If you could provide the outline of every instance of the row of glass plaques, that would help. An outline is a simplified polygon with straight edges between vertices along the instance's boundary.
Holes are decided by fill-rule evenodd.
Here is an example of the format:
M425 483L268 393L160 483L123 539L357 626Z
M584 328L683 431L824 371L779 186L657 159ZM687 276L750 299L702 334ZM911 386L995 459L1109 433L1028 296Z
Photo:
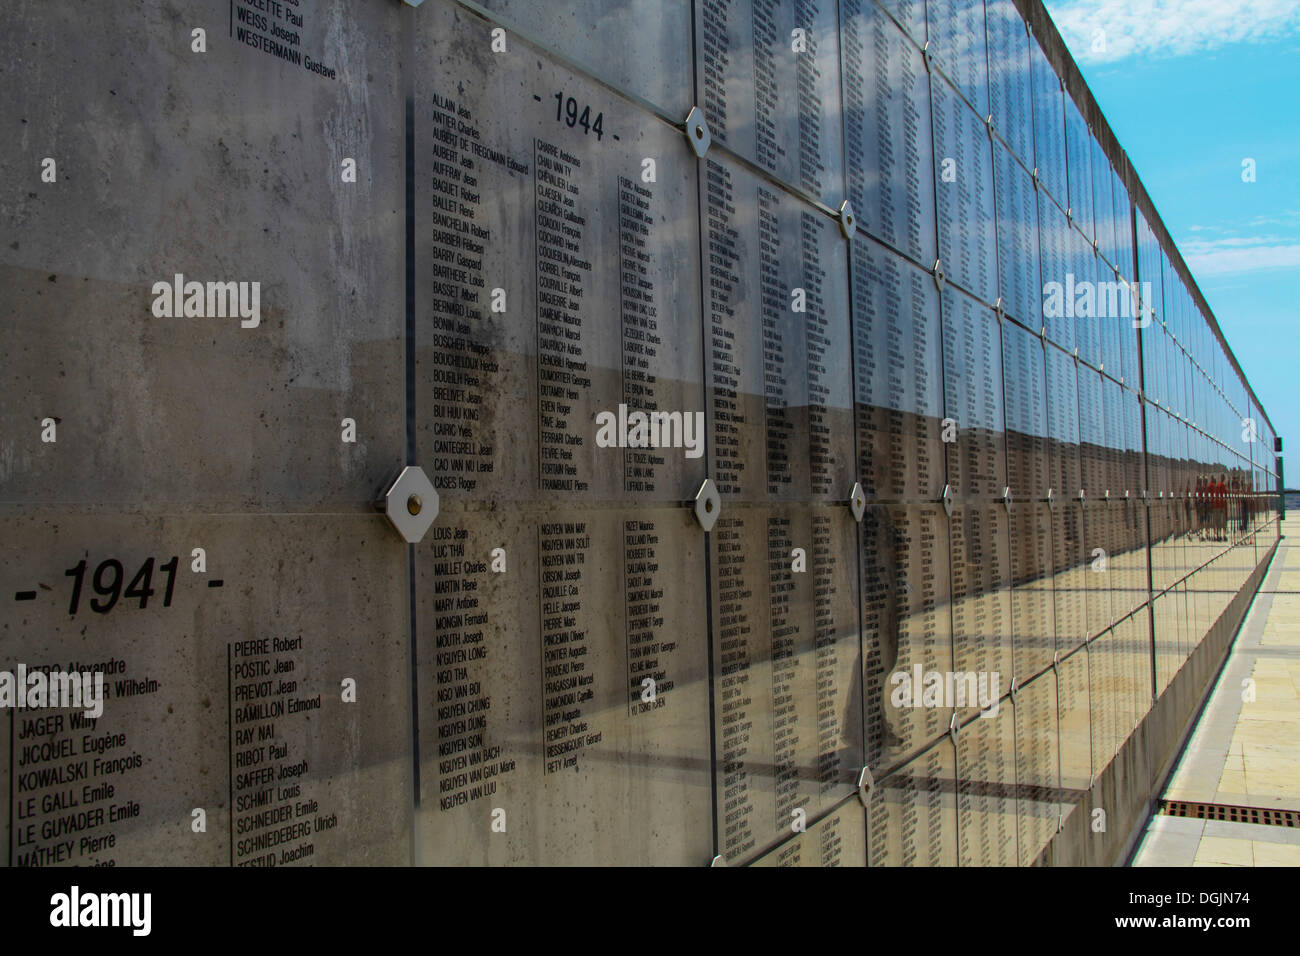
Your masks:
M1104 281L1131 260L1127 197L1096 143L1084 155L1095 188L1076 202L1066 122L1042 147L1026 132L1045 101L1028 103L1039 48L990 2L987 28L967 29L981 5L908 5L764 3L571 4L562 16L511 0L483 4L499 21L443 0L419 7L302 0L294 44L237 0L200 55L166 20L124 21L113 10L0 12L0 56L16 63L29 47L77 50L64 73L22 86L0 112L32 132L0 145L5 168L33 170L30 190L3 211L4 443L0 458L5 665L106 673L102 716L12 708L3 721L10 864L588 863L1031 864L1147 711L1164 688L1274 541L1269 457L1172 415L1158 456L1150 453L1156 409L1138 395L1143 356L1131 317L1045 321L1039 287L1067 269ZM421 542L408 548L374 506L404 463L421 466L437 488L439 512ZM157 283L258 282L257 318L196 307L160 315ZM1239 476L1230 527L1188 498L1196 477L1225 468ZM714 143L700 159L686 142L693 75ZM1024 62L1018 77L987 71L984 29ZM672 424L653 448L624 441L638 411ZM717 487L721 512L706 535L691 505L706 477ZM156 40L135 62L118 55L142 29ZM860 218L848 240L835 213L847 196ZM182 2L184 23L210 20L206 5ZM53 183L38 176L47 150L62 170Z

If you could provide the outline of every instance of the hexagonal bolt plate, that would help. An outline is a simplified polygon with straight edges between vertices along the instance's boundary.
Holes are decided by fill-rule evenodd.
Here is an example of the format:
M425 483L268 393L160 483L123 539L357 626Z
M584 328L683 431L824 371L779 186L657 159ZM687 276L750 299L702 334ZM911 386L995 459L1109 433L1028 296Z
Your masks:
M1055 498L1053 489L1049 488L1047 494L1047 503L1050 510L1054 510Z
M850 202L846 199L839 208L839 220L841 229L845 237L850 240L854 237L857 227L857 220Z
M941 259L937 259L933 265L932 270L933 279L937 287L941 293L944 286L945 278Z
M1009 486L1004 486L1004 491L1002 497L1002 501L1006 510L1010 512L1012 507L1013 497L1011 490Z
M868 807L871 795L875 786L874 779L869 766L864 766L861 771L857 783L857 793L860 801L864 807Z
M440 504L437 492L422 468L415 466L406 466L384 496L384 510L391 523L408 543L419 543L438 515Z
M1019 686L1014 676L1012 677L1009 689L1009 694L1014 704L1019 692Z
M860 523L864 515L866 506L865 493L859 481L855 483L849 495L848 504L856 522Z
M685 121L685 133L692 149L698 157L704 157L711 145L711 135L703 112L697 107L692 107Z
M948 517L952 516L954 504L950 485L945 485L942 495L942 503L945 511Z
M728 866L725 857L720 854L714 857L710 863L710 867L720 867L724 868Z
M960 733L960 728L955 710L950 719L950 724L948 733L954 744L957 744Z
M705 532L711 531L720 512L722 503L715 484L710 479L706 479L701 486L693 501L694 513L699 523Z

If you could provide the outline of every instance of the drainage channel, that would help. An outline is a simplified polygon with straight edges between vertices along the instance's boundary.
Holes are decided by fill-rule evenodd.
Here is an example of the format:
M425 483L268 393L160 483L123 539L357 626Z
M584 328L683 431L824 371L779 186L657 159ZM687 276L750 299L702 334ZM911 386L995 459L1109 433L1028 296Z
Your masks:
M1160 813L1168 816L1287 827L1300 827L1300 811L1294 810L1259 808L1234 805L1171 800L1161 800Z

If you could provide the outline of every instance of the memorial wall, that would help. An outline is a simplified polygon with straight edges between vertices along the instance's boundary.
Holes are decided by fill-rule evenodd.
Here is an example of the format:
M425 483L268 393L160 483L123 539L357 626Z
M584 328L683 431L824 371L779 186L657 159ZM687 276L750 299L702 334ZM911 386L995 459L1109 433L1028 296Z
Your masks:
M1116 861L1277 540L1275 435L1197 287L1039 4L969 0L483 0L199 0L87 5L59 1L0 7L0 168L0 706L0 762L8 865L1008 865Z

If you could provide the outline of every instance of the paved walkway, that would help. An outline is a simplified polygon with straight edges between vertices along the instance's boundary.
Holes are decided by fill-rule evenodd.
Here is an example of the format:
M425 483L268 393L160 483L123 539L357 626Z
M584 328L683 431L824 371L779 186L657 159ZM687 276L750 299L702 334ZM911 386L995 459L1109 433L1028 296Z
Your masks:
M1164 799L1270 809L1300 811L1300 514L1289 511L1277 553L1239 633L1223 673L1164 794ZM1133 861L1135 866L1300 866L1300 812L1293 827L1155 815L1150 822ZM1247 679L1254 680L1254 701L1248 699Z

